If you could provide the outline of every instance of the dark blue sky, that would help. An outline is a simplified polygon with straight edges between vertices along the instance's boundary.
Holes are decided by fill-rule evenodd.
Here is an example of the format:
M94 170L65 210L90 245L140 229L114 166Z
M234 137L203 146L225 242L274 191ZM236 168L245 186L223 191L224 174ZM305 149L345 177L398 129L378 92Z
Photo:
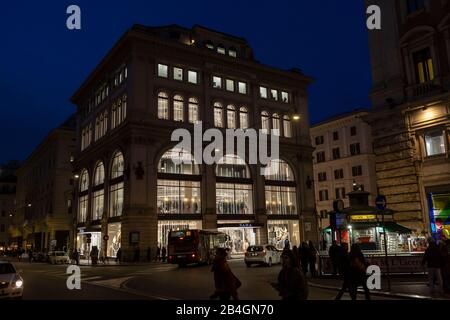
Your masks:
M254 50L255 56L262 63L282 68L299 67L307 74L316 78L315 84L310 87L310 118L313 123L335 114L363 107L370 107L369 92L371 83L364 1L308 0L249 1L241 0L215 1L132 1L83 1L69 1L23 1L3 3L0 12L0 99L1 114L0 137L0 164L9 159L24 160L53 127L57 126L76 109L69 101L72 94L128 27L136 23L152 26L174 24L190 27L196 23L214 29L246 38ZM72 4L80 5L82 12L82 31L69 31L66 27L66 7Z

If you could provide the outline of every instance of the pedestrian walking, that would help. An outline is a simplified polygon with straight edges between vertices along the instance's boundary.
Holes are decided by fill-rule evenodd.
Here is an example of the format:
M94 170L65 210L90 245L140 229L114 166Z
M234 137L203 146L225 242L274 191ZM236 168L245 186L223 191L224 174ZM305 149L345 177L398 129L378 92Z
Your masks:
M370 300L370 292L367 286L367 276L366 272L368 265L362 252L358 244L354 243L351 247L350 254L350 289L351 289L350 293L352 300L357 300L357 292L358 286L362 286L364 290L366 300Z
M307 243L305 242L303 242L301 246L300 251L301 269L305 276L307 276L308 271L309 257L309 248Z
M120 247L116 253L116 262L118 262L120 264L122 256L122 251Z
M429 288L431 294L436 293L434 292L442 293L442 276L441 272L442 260L441 252L438 247L433 237L428 237L428 246L425 252L422 262L422 266L426 264L428 276Z
M32 263L33 257L33 252L31 249L28 251L28 255L29 263Z
M445 248L446 252L442 253L443 259L443 267L441 271L443 278L443 290L446 294L450 293L450 241L449 239L445 241Z
M308 262L311 275L312 279L314 276L315 278L317 274L316 265L318 253L312 241L309 241L309 253Z
M211 271L214 272L214 279L215 289L214 293L210 297L210 299L230 300L231 296L234 300L239 300L237 289L242 285L240 280L234 275L229 266L227 262L227 251L223 248L217 248L215 257Z
M337 276L338 273L341 274L339 267L340 262L339 259L341 255L341 249L339 245L338 246L337 241L333 240L328 252L332 264L333 272L333 276Z
M285 250L281 255L282 263L282 268L278 276L278 283L273 286L278 290L282 300L290 301L307 300L308 294L308 286L307 282L306 277L297 264L295 256L293 252L289 250Z
M296 264L299 269L301 269L300 250L299 252L299 249L296 247L298 246L293 246L292 252L294 256Z
M160 246L157 247L156 256L156 260L159 261L161 260L161 250Z
M166 262L166 247L163 247L161 251L162 259L163 262Z
M342 286L335 298L335 300L340 300L345 292L348 291L348 292L350 296L352 291L351 287L352 283L351 281L350 264L350 258L348 250L348 243L342 243L340 248L339 259L339 266L340 274L342 277L343 281Z

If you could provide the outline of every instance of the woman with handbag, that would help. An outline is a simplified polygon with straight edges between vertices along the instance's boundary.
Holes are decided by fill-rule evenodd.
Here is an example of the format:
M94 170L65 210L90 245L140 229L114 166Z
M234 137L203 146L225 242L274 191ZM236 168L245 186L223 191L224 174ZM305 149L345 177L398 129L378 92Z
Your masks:
M367 286L367 277L366 270L368 265L362 252L358 244L354 243L356 244L352 244L350 252L350 295L353 301L357 299L357 292L358 286L362 286L364 290L366 300L370 300L370 292Z

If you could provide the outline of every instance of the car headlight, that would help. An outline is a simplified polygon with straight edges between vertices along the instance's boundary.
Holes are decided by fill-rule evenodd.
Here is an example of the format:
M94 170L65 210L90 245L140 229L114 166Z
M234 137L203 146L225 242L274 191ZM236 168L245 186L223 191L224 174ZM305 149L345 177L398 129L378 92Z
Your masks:
M23 285L23 280L19 279L18 278L15 282L15 287L17 288L21 288Z

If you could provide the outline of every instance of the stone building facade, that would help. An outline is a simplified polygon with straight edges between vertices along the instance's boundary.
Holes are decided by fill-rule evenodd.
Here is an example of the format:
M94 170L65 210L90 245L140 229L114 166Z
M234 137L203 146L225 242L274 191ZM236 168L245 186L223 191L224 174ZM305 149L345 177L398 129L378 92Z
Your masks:
M10 231L13 241L19 248L32 249L39 251L55 249L68 249L71 243L74 220L72 208L74 179L73 174L73 162L76 144L75 130L76 126L76 119L74 115L57 128L53 129L31 154L21 165L17 172L17 189L15 211Z
M344 201L345 208L351 206L347 194L356 188L369 192L369 205L374 206L375 198L377 194L375 172L375 156L372 149L371 127L364 121L370 110L361 109L341 114L311 126L311 141L315 147L313 167L314 171L314 184L317 213L320 217L320 230L330 226L329 213L333 211L333 201L340 199Z
M435 1L431 0L407 1L376 0L365 2L369 4L378 4L382 11L382 30L369 31L369 42L371 57L373 84L371 95L374 109L368 120L371 124L374 142L377 182L380 193L387 196L388 207L397 211L396 219L420 233L432 233L439 237L448 232L449 227L450 183L449 139L450 117L450 7L450 1Z
M307 88L312 80L296 69L285 71L263 65L254 59L252 49L244 39L198 26L188 29L176 25L152 28L136 25L125 33L71 99L77 107L79 145L75 163L75 172L79 178L76 192L77 208L76 245L83 255L87 255L93 246L98 246L102 255L115 256L120 246L124 260L134 259L137 251L143 259L149 247L154 256L157 247L166 247L168 230L186 229L212 229L225 232L230 236L233 253L242 253L250 244L271 243L281 246L287 238L294 245L305 239L317 240L317 228L314 213L314 194L310 180L312 176L312 149L309 137ZM174 129L184 128L194 135L194 122L202 125L201 135L206 129L216 128L221 134L227 129L280 129L280 158L271 162L271 168L280 174L261 175L261 164L249 164L249 153L244 157L226 153L222 147L213 151L222 159L215 166L195 162L191 151L175 147L176 143L170 140Z

